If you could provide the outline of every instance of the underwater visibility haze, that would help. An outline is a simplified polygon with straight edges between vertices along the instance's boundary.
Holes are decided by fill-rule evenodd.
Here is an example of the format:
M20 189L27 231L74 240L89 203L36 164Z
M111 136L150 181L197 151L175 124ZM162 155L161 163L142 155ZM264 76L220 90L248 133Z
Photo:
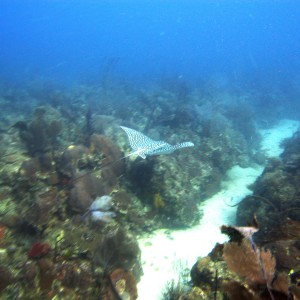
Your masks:
M0 299L102 299L107 300L234 299L300 299L299 275L300 201L300 30L300 2L289 0L220 1L146 0L90 0L16 1L1 0L0 5L0 289Z
M299 3L295 1L160 1L29 1L10 1L2 0L0 14L1 38L1 75L22 77L27 76L43 76L68 81L81 78L85 76L99 76L104 67L105 61L109 60L115 64L114 68L125 77L130 77L133 81L141 76L153 78L167 76L198 80L210 76L215 73L236 76L236 80L244 76L265 75L265 72L275 72L274 77L284 73L290 74L299 69L299 38L298 21L300 13Z

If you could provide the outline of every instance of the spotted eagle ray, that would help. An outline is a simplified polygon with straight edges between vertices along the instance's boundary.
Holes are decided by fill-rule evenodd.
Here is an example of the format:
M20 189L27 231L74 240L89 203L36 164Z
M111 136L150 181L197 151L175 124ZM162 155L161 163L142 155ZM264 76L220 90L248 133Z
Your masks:
M133 151L127 155L120 158L115 161L109 163L101 167L105 167L109 165L114 164L130 156L134 155L138 155L144 159L148 156L154 155L167 154L171 153L178 149L188 147L193 147L195 143L189 142L184 142L173 145L163 141L157 141L150 138L140 132L130 128L124 126L120 126L126 133L128 137L130 145ZM85 176L99 170L95 169L88 172L73 179L73 182Z
M195 145L191 142L185 142L179 143L172 145L163 141L159 141L153 140L140 132L130 128L124 126L120 126L126 133L128 137L130 146L134 151L123 158L136 154L144 159L148 156L154 155L167 154L174 152L175 150L187 147L192 147Z

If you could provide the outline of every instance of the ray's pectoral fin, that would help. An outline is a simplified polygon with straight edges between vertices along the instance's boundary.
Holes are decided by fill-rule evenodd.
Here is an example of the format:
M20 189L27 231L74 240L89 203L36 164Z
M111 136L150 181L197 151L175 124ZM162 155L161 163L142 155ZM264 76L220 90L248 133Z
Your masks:
M131 147L134 151L125 157L127 157L136 154L144 159L148 156L153 155L168 154L174 152L175 150L187 147L192 147L195 145L191 142L178 143L174 145L169 144L163 141L156 141L133 129L124 126L120 126L126 133L128 137L129 141Z

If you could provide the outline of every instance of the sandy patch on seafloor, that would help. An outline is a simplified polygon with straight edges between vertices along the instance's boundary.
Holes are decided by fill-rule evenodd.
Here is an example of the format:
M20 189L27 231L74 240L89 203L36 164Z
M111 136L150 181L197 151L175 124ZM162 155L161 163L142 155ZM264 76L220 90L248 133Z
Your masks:
M190 269L196 261L198 256L206 256L212 249L217 242L222 243L226 241L226 237L220 233L219 226L225 224L234 224L235 218L236 207L231 207L226 204L237 204L242 198L251 193L247 186L255 181L257 177L262 173L263 166L257 166L250 168L243 168L236 166L227 172L227 180L223 182L221 191L200 205L199 208L204 213L199 225L185 230L158 230L149 237L140 237L139 243L142 253L142 261L144 274L138 285L139 300L159 300L161 296L161 292L167 281L178 278L177 272L179 265L184 266ZM300 122L289 120L282 120L273 128L260 131L263 138L261 145L268 157L278 156L282 151L280 144L284 138L291 137L298 128Z
M283 119L275 126L269 129L260 130L261 135L263 139L261 145L261 147L265 152L268 157L276 157L280 155L283 150L280 146L281 142L286 138L291 137L297 130L299 126L299 122L294 120L291 120Z

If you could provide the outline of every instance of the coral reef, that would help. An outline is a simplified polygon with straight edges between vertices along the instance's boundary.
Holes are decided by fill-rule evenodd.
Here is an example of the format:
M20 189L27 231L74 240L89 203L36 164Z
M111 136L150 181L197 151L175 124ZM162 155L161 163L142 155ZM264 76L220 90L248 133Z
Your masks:
M27 253L21 245L26 241L25 237L18 248L13 249L16 242L13 238L11 229L2 239L1 247L7 249L7 258L1 261L1 282L0 287L2 292L1 297L10 298L14 295L37 298L47 294L53 297L58 296L64 299L71 299L76 296L81 298L85 297L89 299L119 299L115 296L111 298L101 298L110 293L113 284L113 296L117 290L120 296L129 294L132 299L137 299L136 283L141 274L140 253L135 237L116 224L105 227L99 225L88 227L82 223L78 230L74 230L75 224L69 220L52 227L51 231L43 233L47 241L39 241L32 244Z
M140 278L141 272L139 248L135 236L120 228L122 220L113 220L112 224L89 223L78 217L77 213L85 212L97 197L112 192L118 183L118 177L123 173L124 161L118 161L122 154L115 144L106 137L93 135L91 141L90 148L83 146L71 146L62 151L52 149L48 152L48 146L28 151L33 157L19 155L12 166L7 165L7 157L1 161L6 167L1 170L0 179L2 184L0 196L1 232L0 243L1 251L1 297L8 298L20 297L31 298L39 298L47 293L50 297L61 297L65 299L84 298L99 299L111 289L113 279L109 279L117 267L126 267L125 282L121 277L114 281L114 291L118 290L119 294L133 299L137 299L136 278ZM128 207L131 197L115 191L117 205L123 213ZM97 251L99 247L108 253L105 259L101 260ZM101 207L107 208L108 203L102 201ZM109 208L113 205L112 197L108 196L110 200ZM81 229L74 233L74 229L79 225ZM94 237L95 232L101 232Z
M69 178L72 185L68 201L69 206L76 211L84 212L91 204L94 199L98 196L106 195L112 192L118 183L118 177L124 172L124 163L121 159L121 152L117 146L107 137L95 134L93 134L90 139L90 147L88 148L82 145L73 145L68 147L62 154L60 165L60 170L65 176Z
M282 225L286 223L288 219L300 221L299 214L300 204L299 199L300 191L299 187L300 169L300 158L299 154L300 136L298 131L294 137L284 143L285 149L280 159L270 159L263 173L256 181L252 187L253 194L245 198L238 207L237 216L237 223L243 225L255 214L257 217L262 229L257 238L260 240L267 240L270 235L277 235ZM262 233L266 232L273 232L267 236Z
M247 166L255 159L257 138L252 111L245 105L242 113L238 114L241 99L236 100L235 105L227 106L198 90L191 92L182 81L165 81L163 85L149 90L132 88L124 84L109 85L105 78L105 86L91 85L77 85L68 89L59 89L39 81L29 82L27 87L0 88L0 104L3 114L0 133L0 257L0 297L7 299L39 299L47 297L55 299L137 299L137 284L142 274L141 255L135 234L144 234L162 227L186 227L197 223L201 217L197 205L219 190L221 181L229 168L236 164ZM133 128L156 140L162 139L171 144L186 140L194 142L195 147L164 155L149 157L145 160L133 157L124 158L130 150L126 135L120 129L119 125ZM277 249L276 266L291 267L295 265L298 252L296 240L286 242L282 240L271 246ZM216 282L215 270L208 267L202 272L205 288L198 279L196 270L193 276L194 286L189 292L191 299L203 297ZM186 297L186 286L171 283L166 290L166 296L182 294ZM287 254L281 251L286 246L295 254L287 261ZM99 196L109 196L109 204L99 201ZM92 218L84 218L88 209ZM290 285L290 289L297 289L296 285ZM289 161L289 169L294 168ZM236 284L241 287L240 281Z
M73 181L75 178L75 182L73 186L70 191L68 202L69 206L74 210L83 213L88 209L95 198L102 195L107 194L107 191L105 190L105 186L103 186L102 181L93 174L89 174L83 173L78 176L73 177Z
M198 295L201 294L202 299L233 299L298 299L300 289L295 278L298 276L296 271L299 267L299 261L292 261L289 257L276 250L282 249L282 240L274 240L272 244L266 244L260 248L250 239L249 230L252 227L226 227L223 231L230 235L230 241L222 245L217 245L208 256L198 260L191 270L191 276L194 287L190 290L186 299L196 299L194 295L196 287ZM289 237L287 247L282 253L293 252L291 244L300 237L299 222L293 223L294 235Z

